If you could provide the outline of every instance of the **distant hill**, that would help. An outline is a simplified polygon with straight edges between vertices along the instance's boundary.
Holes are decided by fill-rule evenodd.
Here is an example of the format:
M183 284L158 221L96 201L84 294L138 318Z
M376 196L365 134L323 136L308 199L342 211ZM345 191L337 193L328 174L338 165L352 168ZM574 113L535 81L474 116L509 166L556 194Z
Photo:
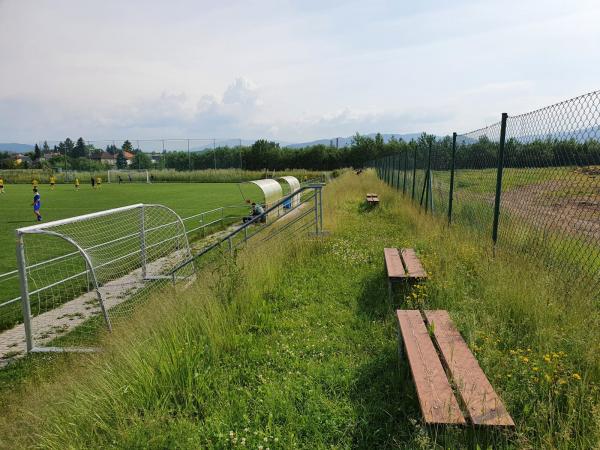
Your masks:
M0 143L0 151L18 153L23 153L32 151L34 149L34 145L27 144L13 143Z
M307 142L291 144L286 145L287 148L299 148L317 145L324 145L328 146L333 145L335 148L336 144L340 148L347 147L352 144L353 136L341 137L326 139L321 139ZM396 134L382 134L385 143L389 142L392 138L401 139L407 142L418 139L422 133L408 133L404 134L398 133ZM376 136L376 132L362 136L367 136L373 138Z

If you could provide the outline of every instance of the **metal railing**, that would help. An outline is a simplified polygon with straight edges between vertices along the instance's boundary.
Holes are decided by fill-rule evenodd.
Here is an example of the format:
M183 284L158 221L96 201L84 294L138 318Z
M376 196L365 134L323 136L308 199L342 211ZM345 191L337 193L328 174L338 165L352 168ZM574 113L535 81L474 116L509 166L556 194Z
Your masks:
M253 237L259 234L266 234L262 241L268 241L285 230L292 232L304 231L312 227L316 235L321 235L323 231L322 184L315 184L302 187L298 190L284 197L265 210L263 214L252 216L240 226L221 237L216 241L198 252L189 259L181 263L172 270L170 274L174 282L179 278L177 273L189 265L193 264L206 255L217 249L222 249L223 244L230 253L236 248L244 244ZM293 216L279 227L271 228L272 225L277 223L287 216ZM303 222L302 220L312 215L312 220ZM271 219L276 213L276 219ZM297 197L299 201L292 201ZM286 209L284 205L291 205Z
M229 221L241 220L242 215L241 213L242 209L248 209L248 204L241 204L239 205L229 205L216 208L186 217L181 219L186 227L185 231L188 238L194 233L202 232L204 237L207 230L224 226ZM48 266L59 262L69 258L76 258L80 257L80 251L75 251L27 266L27 270L43 266ZM0 285L15 285L11 288L15 293L18 292L18 285L19 271L16 269L5 273L0 274ZM38 293L69 281L74 278L88 274L90 269L88 268L77 275L73 275L57 281L34 292ZM118 237L108 242L101 243L87 249L88 250L115 243L138 235L140 233L137 232L132 234ZM22 297L19 295L5 300L0 303L0 316L2 316L2 309L20 302ZM139 253L139 249L131 254L125 255L120 258L130 257L135 253ZM188 223L199 224L188 229ZM144 231L151 232L155 228L151 228ZM239 214L232 213L237 210L241 212ZM159 227L167 226L168 224L159 225ZM0 295L3 291L4 290L0 290Z

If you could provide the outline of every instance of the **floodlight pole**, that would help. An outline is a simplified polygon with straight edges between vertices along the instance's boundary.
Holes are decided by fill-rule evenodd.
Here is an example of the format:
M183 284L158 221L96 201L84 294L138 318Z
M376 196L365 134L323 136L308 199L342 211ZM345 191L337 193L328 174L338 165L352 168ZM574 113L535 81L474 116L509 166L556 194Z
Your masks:
M216 141L217 140L213 139L213 148L214 166L215 171L217 168L216 151Z

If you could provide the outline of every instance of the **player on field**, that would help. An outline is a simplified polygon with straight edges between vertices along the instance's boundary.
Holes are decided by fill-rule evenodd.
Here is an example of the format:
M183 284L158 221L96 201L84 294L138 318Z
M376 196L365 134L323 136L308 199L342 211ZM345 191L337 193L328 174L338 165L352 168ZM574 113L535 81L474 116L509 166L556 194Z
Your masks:
M79 190L80 184L80 182L78 178L75 178L75 183L74 183L76 191L77 190Z
M92 176L90 180L91 180L91 184L92 188L96 189L95 188L95 185L96 181L94 177Z
M0 177L0 194L1 194L5 193L4 188L4 181L2 177Z
M96 180L96 184L97 188L100 188L101 187L102 179L101 177L97 177Z
M40 212L41 206L41 198L39 193L37 187L34 187L33 190L34 195L33 198L33 202L32 204L34 213L36 216L38 222L42 221L42 217Z
M54 190L56 182L56 179L53 174L51 177L50 175L50 181L49 179L51 190Z
M33 177L31 183L33 188L37 188L38 186L38 181L34 178Z

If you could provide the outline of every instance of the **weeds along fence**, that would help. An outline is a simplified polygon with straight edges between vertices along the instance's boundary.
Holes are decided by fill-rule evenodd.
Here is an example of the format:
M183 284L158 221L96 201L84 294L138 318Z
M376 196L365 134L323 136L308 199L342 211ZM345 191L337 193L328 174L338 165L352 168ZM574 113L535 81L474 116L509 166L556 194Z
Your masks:
M291 239L300 233L320 235L322 231L322 183L299 187L271 205L263 214L248 217L242 221L239 212L248 213L248 205L219 208L182 219L172 210L162 205L132 205L18 229L17 234L18 272L0 276L18 281L21 295L0 305L0 365L27 352L72 351L89 351L102 331L124 322L137 308L157 295L173 295L178 287L196 279L199 268L223 255L231 255L250 240L256 245L280 237ZM189 244L192 235L225 223L229 219L243 223L221 233L211 234L201 249L194 251Z
M406 150L371 162L379 177L418 204L426 212L445 217L449 224L458 223L482 234L495 247L522 252L555 269L576 283L584 283L597 298L600 281L600 90L517 116L502 114L498 122L477 130L461 134L455 133L442 139L425 135Z
M0 176L10 190L10 184L31 184L33 179L42 184L48 184L53 175L57 184L72 183L77 179L83 184L89 184L91 177L95 179L99 177L105 182L117 183L120 175L122 183L145 183L149 182L153 183L170 182L178 183L229 182L236 182L249 181L264 178L276 178L286 175L291 175L306 182L315 179L324 180L329 174L325 172L302 170L303 169L280 171L254 171L235 169L216 169L185 171L177 171L173 169L127 170L116 170L112 168L103 170L85 171L61 171L49 169L12 169L0 170Z

